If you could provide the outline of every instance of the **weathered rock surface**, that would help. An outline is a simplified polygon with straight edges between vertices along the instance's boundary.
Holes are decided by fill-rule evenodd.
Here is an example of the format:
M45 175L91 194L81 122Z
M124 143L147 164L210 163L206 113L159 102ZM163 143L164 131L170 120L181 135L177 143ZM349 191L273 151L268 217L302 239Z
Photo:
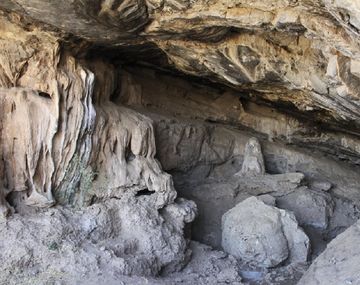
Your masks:
M169 276L173 278L168 281L170 283L177 282L180 284L189 284L187 285L196 284L228 284L241 285L241 278L239 274L238 265L236 260L233 256L229 256L225 253L221 251L216 251L207 246L194 242L190 243L190 251L191 249L193 258L180 274L174 273Z
M331 242L329 244L326 249L313 263L298 284L301 285L316 285L349 284L360 284L360 277L359 273L360 271L359 264L360 251L358 245L360 241L360 223L358 222L343 233L341 234Z
M291 263L302 262L306 262L308 257L310 246L308 237L298 225L294 215L285 211L267 205L263 202L255 197L250 197L225 213L222 219L222 246L225 251L244 261L263 267L274 267L285 261Z
M283 196L298 191L329 191L328 195L319 193L319 200L325 199L324 207L318 208L309 198L306 208L297 207L299 213L303 211L306 216L308 211L314 213L324 221L328 221L328 227L320 229L305 225L305 231L311 241L311 259L323 251L329 241L357 220L359 195L358 170L354 167L348 167L344 162L335 162L331 156L325 157L316 151L308 151L318 148L325 149L323 140L320 147L317 143L328 137L324 133L311 139L312 143L300 142L306 132L306 127L299 127L288 117L283 117L274 109L270 109L238 100L228 92L224 93L211 87L189 82L158 72L136 68L128 68L122 76L121 95L116 99L150 116L155 124L155 134L157 142L157 156L166 170L171 172L175 180L175 185L180 195L195 201L198 205L199 215L192 225L192 235L194 239L217 248L221 248L221 218L223 214L249 196L269 194L279 199ZM253 128L258 131L264 155L265 168L269 173L258 177L234 176L240 171L243 164L246 143L255 134L246 131ZM277 143L287 136L292 143L285 145ZM333 202L329 201L329 194L338 205L332 214ZM233 123L238 121L246 126L234 127ZM266 133L268 140L261 136ZM309 216L311 223L316 220Z
M337 195L355 201L360 201L358 177L358 166L349 167L344 161L350 161L357 156L350 156L351 148L344 148L344 143L351 145L349 137L324 131L302 123L290 116L279 113L276 109L254 104L238 98L234 92L221 90L198 83L190 83L186 80L145 69L127 67L126 71L121 74L121 93L115 100L146 114L154 121L157 146L157 156L165 170L172 172L178 186L186 179L194 181L208 177L213 177L219 181L227 181L241 169L247 141L256 134L262 145L265 167L272 176L262 178L274 188L280 188L274 174L301 172L294 175L300 177L302 172L311 185L318 181L332 184L331 190ZM244 176L244 183L249 184L258 191L266 191L264 184L260 181ZM283 184L282 187L293 189L297 187L297 183ZM357 148L357 144L354 140L353 148ZM279 176L279 181L284 180ZM252 181L257 181L257 185Z
M1 283L8 282L20 284L31 278L33 283L46 282L47 278L53 279L62 276L72 283L77 277L108 272L112 274L154 275L180 270L188 261L189 253L184 235L184 226L195 218L196 204L181 199L175 202L176 194L171 176L163 171L160 164L155 158L156 149L153 125L151 119L130 109L112 103L110 99L115 83L115 70L113 66L100 60L81 61L62 51L53 36L23 29L11 23L1 15L0 96L0 203L2 215L6 216L11 212L18 212L0 223L2 230L0 259L2 264ZM63 204L65 208L42 209L55 204Z
M56 1L34 0L2 0L0 7L0 207L2 234L0 256L4 281L17 284L27 280L31 283L52 282L61 277L64 283L99 283L105 271L108 283L151 284L215 284L240 283L235 259L193 243L194 258L182 273L167 274L184 266L189 256L183 225L192 221L196 212L194 203L177 198L172 176L181 196L194 199L199 207L199 217L193 224L193 238L219 247L221 216L232 207L255 199L257 207L238 209L249 221L260 215L252 224L245 224L242 229L250 233L258 230L262 243L248 238L249 249L244 245L245 261L260 261L262 266L281 266L275 269L244 273L245 279L257 279L254 284L293 284L303 271L288 263L305 261L309 252L309 240L298 227L295 216L311 240L313 258L322 251L326 243L350 226L360 217L359 167L360 163L360 75L359 6L355 1L305 0L296 1L150 0L74 0ZM125 277L124 274L155 275L166 274L170 279ZM228 243L235 245L236 235ZM294 215L276 207L293 211Z
M333 214L334 206L331 196L327 193L320 192L311 190L305 187L302 187L286 195L277 198L277 207L291 211L292 211L295 215L300 225L312 226L321 229L326 229L328 226L329 217Z
M141 285L145 284L152 285L167 285L172 284L176 285L180 284L187 285L200 284L198 285L217 284L226 285L224 284L242 285L241 278L238 272L237 263L234 257L228 255L223 252L213 250L208 246L195 242L190 242L189 249L191 252L191 261L179 272L163 275L161 277L135 276L116 275L104 273L100 275L94 274L90 274L82 277L78 276L62 277L60 280L66 284L93 285L102 284L119 285ZM45 282L59 281L59 275L54 278L44 275L44 279L39 278L35 280L49 284Z
M40 26L50 29L61 38L69 39L73 35L109 48L123 47L121 51L132 51L132 46L136 46L138 50L150 45L152 51L154 45L164 52L172 65L180 71L222 83L244 92L249 97L266 100L280 107L285 103L297 112L329 125L327 126L338 131L340 126L349 133L359 137L359 117L358 113L359 101L359 40L358 5L350 1L291 1L275 0L266 2L260 1L211 1L129 0L124 2L112 1L72 1L50 2L43 0L7 0L0 3L0 8L25 15L28 23L41 21Z
M243 159L243 154L247 140L250 138L249 134L225 128L220 125L203 125L197 122L151 115L156 125L156 137L159 142L158 149L158 157L164 167L173 174L176 188L182 196L195 201L199 207L199 216L194 222L192 228L193 237L197 240L215 247L219 247L221 243L221 216L231 208L248 197L256 195L270 194L277 198L295 191L303 182L305 186L307 180L314 181L318 179L332 181L334 192L353 201L358 201L358 172L337 163L327 158L318 156L314 157L300 150L270 142L262 141L264 152L266 168L273 173L284 173L282 174L269 174L259 177L234 176L241 170ZM339 228L349 224L350 215L337 213L330 220L334 219L334 227ZM339 211L351 212L354 206L344 204L339 206ZM300 173L285 173L297 171L302 172L306 175ZM356 219L351 218L352 224Z
M152 122L149 118L136 112L110 102L109 98L114 89L115 71L113 67L100 61L81 63L71 56L60 53L56 40L49 35L50 41L43 43L41 35L23 30L1 18L6 28L2 35L4 47L0 64L6 72L0 73L2 87L0 91L1 99L0 132L2 144L0 151L1 168L0 179L0 191L3 197L15 192L20 197L12 199L23 204L40 207L52 205L55 199L60 204L87 205L93 198L120 197L123 191L134 191L147 190L155 192L158 201L156 207L160 208L174 201L176 194L171 177L162 171L161 167L154 157L156 152L154 133ZM7 215L6 204L3 200L3 213ZM22 59L15 54L24 54ZM19 208L19 204L12 205Z
M59 279L76 280L77 276L84 276L105 274L111 274L110 278L114 278L118 275L154 276L161 272L171 272L181 269L190 257L191 251L187 251L187 243L183 236L184 223L190 222L194 219L196 207L193 202L181 200L176 203L163 208L161 214L155 207L155 201L153 196L143 196L135 197L124 194L121 199L111 199L78 211L59 207L49 209L40 213L24 216L17 214L0 223L1 232L0 245L1 274L0 279L1 284L9 283L22 284L27 280L31 280L32 284L45 284L47 280Z

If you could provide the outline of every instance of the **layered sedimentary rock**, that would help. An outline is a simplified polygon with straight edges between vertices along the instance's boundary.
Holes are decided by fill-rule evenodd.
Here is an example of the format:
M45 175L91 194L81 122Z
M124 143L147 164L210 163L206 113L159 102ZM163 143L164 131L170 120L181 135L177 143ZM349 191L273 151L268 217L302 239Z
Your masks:
M307 266L287 263L313 259L322 252L328 242L360 218L359 166L360 162L360 87L359 5L353 1L321 0L226 1L222 0L104 0L88 1L3 0L0 4L0 173L1 248L2 279L16 283L28 280L38 283L52 281L60 274L63 282L77 282L80 274L85 274L84 282L101 280L102 272L109 273L107 282L143 283L141 279L123 276L123 274L147 275L146 280L155 284L231 283L240 284L241 278L259 284L295 283ZM270 233L279 235L276 251L271 246L258 249L252 236L246 245L254 254L250 257L244 252L239 253L238 259L255 261L254 255L263 257L261 266L275 268L253 271L226 254L196 243L190 243L194 254L192 262L187 241L188 236L214 247L221 245L221 216L236 205L242 205L233 220L245 215L250 220L258 215L258 232L265 244ZM271 229L263 212L267 212L275 220ZM309 278L321 269L313 267L305 278ZM252 205L246 205L249 196L257 196ZM186 224L194 220L198 208L199 215L190 228ZM236 244L236 236L230 238L229 244ZM195 200L195 204L176 195ZM190 260L183 272L178 272ZM165 279L153 279L162 274Z
M137 0L121 1L73 1L51 2L40 0L21 1L7 0L0 4L1 8L26 15L29 22L36 22L39 18L62 37L67 37L63 32L83 38L100 45L111 47L147 44L152 43L164 52L175 68L189 74L209 78L243 91L250 97L264 99L277 105L291 107L335 129L342 125L351 134L358 134L359 126L359 96L358 92L359 76L358 4L338 1L289 1L277 0L265 3L261 1L144 1ZM350 128L345 122L351 122Z

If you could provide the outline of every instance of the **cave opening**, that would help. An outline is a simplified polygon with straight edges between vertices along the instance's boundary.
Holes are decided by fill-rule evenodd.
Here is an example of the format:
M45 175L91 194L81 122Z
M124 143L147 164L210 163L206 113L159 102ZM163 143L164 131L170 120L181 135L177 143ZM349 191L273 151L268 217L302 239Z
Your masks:
M311 242L309 260L314 260L326 247L329 242L359 218L358 206L349 199L338 193L336 189L340 183L350 184L337 172L354 167L352 181L356 181L358 165L349 153L344 163L345 156L333 151L333 147L315 139L312 145L307 145L297 133L299 128L315 138L318 134L331 131L308 122L303 115L290 116L290 112L282 112L283 108L289 110L286 104L278 107L262 102L254 102L249 99L248 90L244 93L223 86L211 85L182 76L146 67L126 64L121 67L122 90L118 93L127 94L133 89L129 85L139 87L141 100L134 100L122 97L121 103L149 116L154 122L157 153L156 157L167 172L171 174L179 197L195 201L199 212L191 227L191 236L193 240L209 245L218 250L222 250L222 217L229 210L252 195L267 200L267 194L276 200L272 205L295 213L302 222L301 226ZM248 179L235 176L241 169L244 162L244 146L251 137L257 137L262 145L266 173L265 178ZM295 184L287 175L305 174L303 178ZM303 221L300 217L305 211L313 218ZM216 103L223 109L217 109Z
M360 118L359 111L360 69L358 7L350 1L326 1L320 5L314 1L222 1L153 0L141 1L85 1L5 0L0 3L0 246L0 283L17 282L76 284L191 284L308 285L319 277L319 284L358 284L358 256L360 205Z
M344 129L341 122L325 123L319 116L327 117L326 111L315 110L303 112L290 102L280 100L275 103L261 98L259 91L248 88L238 89L194 76L190 76L159 64L161 57L156 56L149 60L144 60L143 54L124 57L130 60L121 61L122 52L111 51L111 58L103 57L106 62L115 63L116 79L109 99L116 105L125 106L150 118L153 122L156 147L156 157L165 171L172 175L178 197L195 201L199 213L191 225L186 226L186 237L220 251L229 246L224 244L224 216L238 205L246 206L249 197L255 197L267 207L279 209L281 215L290 213L290 219L296 219L300 229L299 236L303 236L306 247L299 260L312 262L324 251L330 242L360 218L358 205L347 195L343 195L343 189L355 185L358 178L359 164L358 156L347 149L333 146L340 128L344 137L353 138L354 128ZM239 175L246 160L246 145L254 136L258 140L262 150L264 172L261 176L249 177ZM266 272L250 262L239 268L242 279L255 285L265 278ZM275 276L282 276L292 265L294 261L290 258L300 247L289 248L289 256L268 268ZM152 195L156 193L147 189L136 192L136 197ZM127 147L125 152L126 162L136 158ZM288 277L298 279L305 268L294 269L295 276ZM102 53L94 50L87 58L102 57ZM285 235L289 244L293 243L293 238ZM331 139L323 140L324 135Z

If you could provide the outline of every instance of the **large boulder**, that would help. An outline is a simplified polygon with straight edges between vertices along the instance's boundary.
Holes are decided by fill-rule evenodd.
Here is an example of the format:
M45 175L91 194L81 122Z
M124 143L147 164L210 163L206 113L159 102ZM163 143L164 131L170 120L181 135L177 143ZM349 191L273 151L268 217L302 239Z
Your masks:
M328 226L329 218L333 212L334 208L334 204L330 194L325 192L311 190L306 187L302 187L286 195L277 198L277 207L291 211L295 214L298 221L301 226L311 226L320 229L326 229Z
M298 284L301 285L327 285L350 284L360 284L360 247L358 246L360 243L360 222L358 222L352 226L333 240L327 247L327 248L313 263L309 269L302 278Z
M296 262L306 262L309 252L310 246L308 237L299 226L294 215L290 213L272 206L267 205L262 201L255 197L250 197L225 213L222 218L222 246L225 251L246 262L262 267L274 267L286 261L289 263Z

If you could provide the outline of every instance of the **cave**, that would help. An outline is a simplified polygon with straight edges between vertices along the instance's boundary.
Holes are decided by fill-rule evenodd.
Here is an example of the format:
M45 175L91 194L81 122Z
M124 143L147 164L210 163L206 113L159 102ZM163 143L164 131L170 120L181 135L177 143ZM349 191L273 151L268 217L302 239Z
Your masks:
M360 284L359 265L360 247L360 43L360 6L355 1L229 0L71 0L57 1L35 0L2 0L0 4L0 233L0 284L118 284L135 285L200 284L298 285Z

